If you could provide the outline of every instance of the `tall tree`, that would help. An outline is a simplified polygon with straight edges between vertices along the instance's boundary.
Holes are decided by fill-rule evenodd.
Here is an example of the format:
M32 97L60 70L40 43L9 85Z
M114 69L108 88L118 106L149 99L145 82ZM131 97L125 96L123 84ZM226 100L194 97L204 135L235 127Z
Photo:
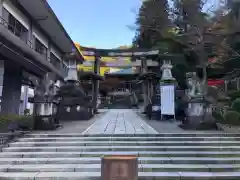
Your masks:
M160 43L164 33L166 32L170 23L169 16L168 12L169 10L168 0L144 0L138 14L136 22L137 28L136 36L134 40L134 44L139 47L148 48L157 47Z

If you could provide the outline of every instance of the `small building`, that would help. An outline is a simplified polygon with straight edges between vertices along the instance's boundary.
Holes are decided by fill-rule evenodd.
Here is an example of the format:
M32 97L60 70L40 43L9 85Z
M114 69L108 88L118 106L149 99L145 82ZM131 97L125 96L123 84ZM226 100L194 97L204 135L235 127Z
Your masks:
M34 88L36 83L40 81L48 74L48 77L58 84L67 76L69 65L77 64L77 59L69 64L69 61L65 58L67 54L74 52L78 52L73 42L47 2L47 0L0 0L0 82L1 113L8 114L15 114L22 113L27 106L27 99L28 97L26 91L21 92L22 87L25 86L25 90L29 87ZM79 53L79 64L83 59ZM21 108L20 107L21 101L24 102ZM25 95L21 95L21 93L25 93Z

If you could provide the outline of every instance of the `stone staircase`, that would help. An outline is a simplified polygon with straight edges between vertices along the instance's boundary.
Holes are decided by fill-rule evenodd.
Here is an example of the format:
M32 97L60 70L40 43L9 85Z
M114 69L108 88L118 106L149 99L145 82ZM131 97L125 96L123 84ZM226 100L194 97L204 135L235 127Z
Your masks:
M189 133L168 134L164 134L120 135L121 134L111 135L103 134L93 135L71 134L28 134L14 142L10 143L8 147L3 148L0 154L0 179L32 179L36 180L57 179L100 179L100 167L101 169L100 158L104 155L139 155L139 179L172 179L176 180L195 179L240 179L240 134L204 133L193 134Z

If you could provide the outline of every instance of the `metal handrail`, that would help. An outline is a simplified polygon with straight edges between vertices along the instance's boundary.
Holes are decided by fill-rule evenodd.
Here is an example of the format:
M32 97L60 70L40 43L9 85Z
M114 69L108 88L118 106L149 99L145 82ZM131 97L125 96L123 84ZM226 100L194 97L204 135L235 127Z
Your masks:
M15 36L19 37L19 39L26 43L31 49L33 49L33 45L31 41L32 40L27 39L29 38L23 39L15 34L17 34L17 33L21 34L23 32L19 32L14 25L13 27L12 25L7 22L9 21L7 21L2 17L0 15L0 24L4 26L2 27L4 27L12 32ZM9 28L10 26L12 29L12 30Z

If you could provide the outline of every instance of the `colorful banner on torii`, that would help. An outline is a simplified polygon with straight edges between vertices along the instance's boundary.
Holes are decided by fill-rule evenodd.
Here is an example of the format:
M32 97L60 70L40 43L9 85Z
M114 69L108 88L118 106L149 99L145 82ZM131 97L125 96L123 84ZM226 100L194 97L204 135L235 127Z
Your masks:
M114 63L115 64L120 63L120 62L127 65L131 63L131 58L127 57L122 58L124 57L119 58L115 57L101 57L102 66L100 68L100 75L104 75L106 73L112 72L116 72L122 70L122 68L114 68ZM84 58L85 62L82 64L78 65L78 70L87 71L93 71L93 63L95 59L95 57L93 56L84 56L82 52L80 44L76 43L75 42L75 46L76 46L78 50ZM130 47L124 46L122 46L118 48L121 49L128 48ZM107 66L105 65L103 64L107 64ZM111 67L111 63L112 65L113 67Z

